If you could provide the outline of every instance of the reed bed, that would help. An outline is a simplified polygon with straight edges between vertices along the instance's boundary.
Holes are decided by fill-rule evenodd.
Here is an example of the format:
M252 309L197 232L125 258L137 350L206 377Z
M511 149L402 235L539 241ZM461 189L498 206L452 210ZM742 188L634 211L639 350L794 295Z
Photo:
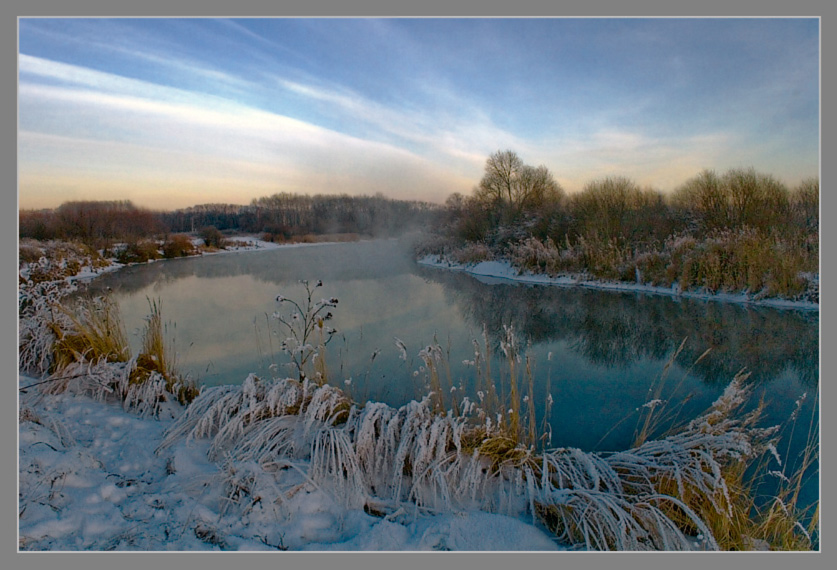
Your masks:
M372 505L377 512L391 513L406 508L424 512L443 512L474 508L514 516L530 516L554 532L559 540L591 549L640 550L727 549L726 536L718 536L717 520L736 520L739 479L733 477L746 462L764 453L776 430L753 426L757 414L734 417L749 394L740 377L735 379L708 412L688 423L684 430L619 453L592 453L568 448L537 451L506 436L500 427L490 430L470 416L439 412L430 397L395 408L380 403L352 404L336 387L289 379L264 381L251 374L240 387L220 386L204 390L172 426L157 453L162 453L181 438L208 438L210 458L259 465L262 477L269 477L271 468L286 462L309 463L307 471L312 483L331 490L351 506Z
M81 297L69 303L65 300L72 287L46 287L40 284L44 294L28 303L20 312L19 343L19 369L45 378L37 383L42 393L55 394L67 391L87 394L99 400L117 398L126 409L133 409L142 415L158 416L169 401L187 405L200 391L195 381L181 375L175 368L173 341L167 341L159 302L149 300L150 311L143 334L142 349L139 355L131 356L126 334L116 303L108 296L91 298Z
M43 303L38 314L54 337L50 373L40 387L44 392L79 391L100 399L118 398L125 408L152 417L183 404L156 453L164 454L179 440L208 439L208 457L219 464L230 507L244 513L258 502L281 505L290 495L311 487L326 491L348 507L391 518L404 513L435 513L475 509L533 520L547 528L562 542L593 550L723 550L759 548L812 549L817 545L819 506L804 525L806 512L797 507L799 488L816 464L818 425L809 425L809 446L796 470L783 475L788 482L766 507L757 507L749 468L775 452L779 427L758 427L760 407L748 413L741 412L751 393L744 374L738 375L708 411L675 430L657 435L648 416L639 425L636 445L622 452L600 453L546 446L534 412L532 363L524 354L512 329L507 328L500 347L508 368L506 378L491 368L491 348L486 330L484 344L474 341L474 365L479 401L444 399L443 378L451 385L444 351L436 341L419 353L432 387L431 394L397 408L379 402L353 402L316 363L324 361L326 339L332 335L322 322L338 300L313 301L312 292L321 284L305 285L309 302L300 306L281 297L277 300L296 309L290 317L280 312L275 316L289 331L287 350L297 350L297 378L262 379L252 374L240 385L198 389L178 375L168 352L159 304L152 301L141 354L132 358L123 347L119 320L106 299L74 313ZM284 474L290 469L303 476L289 487ZM44 364L30 354L27 358L34 365ZM647 414L663 413L652 405Z
M574 241L556 242L549 238L542 240L531 236L508 245L507 257L518 269L551 274L585 274L598 279L614 280L670 287L676 284L682 290L704 290L710 292L746 292L755 297L775 297L793 299L810 298L818 302L818 294L809 274L818 272L817 250L806 242L772 234L766 231L746 227L735 229L722 229L711 232L698 241L689 234L670 236L662 242L632 245L616 238L605 239L598 236L580 236Z

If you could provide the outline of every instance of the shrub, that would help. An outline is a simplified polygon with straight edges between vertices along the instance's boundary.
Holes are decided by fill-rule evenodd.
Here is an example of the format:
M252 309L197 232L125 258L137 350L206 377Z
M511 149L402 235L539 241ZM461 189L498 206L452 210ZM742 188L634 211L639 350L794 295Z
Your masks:
M656 251L650 251L641 253L635 257L634 261L631 265L634 269L634 275L628 277L634 277L638 283L645 284L649 283L656 286L669 286L673 283L673 279L667 271L671 261L671 257L665 253Z
M451 256L456 262L464 264L472 264L492 260L494 256L490 248L483 243L469 243L464 246L453 251Z
M182 257L194 255L196 251L191 239L186 235L182 234L176 234L168 237L165 241L162 248L163 258L170 258Z
M19 257L19 263L30 263L37 262L40 258L45 256L45 250L36 240L21 240L18 247Z
M587 184L581 193L575 195L571 201L571 208L578 225L577 230L580 234L588 237L599 236L606 241L612 238L621 237L626 237L626 225L629 213L642 207L649 199L632 180L622 177L608 177Z
M154 241L148 240L143 241L133 241L128 243L117 255L117 260L121 263L143 263L155 259L159 259L161 256L158 248L158 244Z
M199 234L204 243L207 247L220 249L225 246L225 240L221 231L214 226L206 226L200 230Z
M713 171L706 170L688 181L675 191L673 198L676 205L690 213L701 228L706 232L727 228L739 228L747 226L766 231L774 227L788 228L789 193L785 185L772 176L759 173L752 168L747 169L733 169L720 176Z
M819 180L815 177L803 180L793 191L790 196L790 203L794 221L798 227L803 228L809 232L818 233L819 229Z
M578 245L580 248L584 266L593 276L604 279L616 279L620 277L623 265L627 262L629 253L615 238L606 239L595 234L589 238L580 237Z

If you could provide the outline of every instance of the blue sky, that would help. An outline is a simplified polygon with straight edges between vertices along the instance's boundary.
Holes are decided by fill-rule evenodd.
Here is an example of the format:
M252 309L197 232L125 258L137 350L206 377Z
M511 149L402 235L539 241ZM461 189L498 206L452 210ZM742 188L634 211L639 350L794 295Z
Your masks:
M752 166L792 185L819 172L819 20L813 19L20 19L19 24L19 207L54 207L69 199L129 199L141 206L164 209L216 202L244 204L273 192L374 194L440 202L453 192L469 193L481 177L487 155L499 149L514 149L528 165L545 164L569 193L609 174L627 176L644 185L668 192L705 168L719 170Z

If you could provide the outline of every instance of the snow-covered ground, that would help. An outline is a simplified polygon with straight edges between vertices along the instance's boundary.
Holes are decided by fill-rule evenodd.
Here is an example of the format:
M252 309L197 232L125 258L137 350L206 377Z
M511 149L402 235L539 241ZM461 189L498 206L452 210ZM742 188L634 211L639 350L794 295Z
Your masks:
M561 549L552 535L533 525L513 517L473 510L432 515L414 512L373 513L345 506L337 490L314 484L306 474L307 462L298 462L283 477L281 502L254 501L243 517L240 508L232 508L225 487L231 472L207 457L208 440L184 440L155 454L167 428L184 411L181 406L169 403L159 418L143 418L114 401L105 402L74 392L48 396L39 392L38 379L19 375L19 386L27 388L19 393L18 483L19 493L18 545L20 551L98 551L121 550L162 551L224 550L247 551L306 550L329 551L421 551L444 550L469 551L545 551ZM227 248L204 256L259 250L326 245L322 243L276 244L250 236L235 236ZM62 279L68 283L88 280L123 267L117 262L103 268L82 267L78 274Z
M551 551L568 549L526 515L512 516L484 512L475 507L420 511L410 506L377 509L374 503L361 506L346 500L344 488L331 486L316 476L309 459L285 461L270 471L252 461L232 460L232 455L210 459L211 440L203 438L166 439L166 431L184 416L184 407L167 402L158 418L140 417L136 411L126 411L117 400L102 401L75 390L52 395L40 392L37 379L20 375L18 452L19 487L18 548L23 551L95 551L118 550L167 551L222 550L245 551L310 550L321 551ZM491 262L458 268L483 279L513 279L530 283L579 284L575 281L536 275L520 275L506 263ZM243 237L250 243L224 250L229 252L320 244L278 245ZM647 290L639 286L582 282L582 286ZM92 278L99 273L85 270L72 279ZM424 265L449 266L425 257ZM244 489L240 495L230 489Z
M20 550L79 551L135 550L152 551L232 550L415 551L442 550L473 551L558 550L559 546L546 532L528 523L508 516L469 511L432 515L402 512L380 517L345 507L335 490L312 484L305 474L307 465L302 461L282 475L284 501L264 503L248 497L252 504L248 509L233 508L224 492L229 472L207 459L208 440L183 440L155 455L166 430L182 409L172 404L159 419L141 418L115 403L101 402L79 394L42 395L33 387L20 394L19 469L19 546ZM36 379L20 376L21 387L36 383Z
M201 252L199 256L219 255L253 251L319 246L332 244L335 242L295 243L277 243L265 241L256 236L241 235L226 237L227 243L225 249ZM66 282L85 281L93 279L103 274L116 271L126 265L110 259L110 265L102 268L93 268L88 265L83 266L77 274L65 278ZM192 241L195 246L202 244L203 240L195 237ZM152 259L146 263L153 263L167 261L166 259Z
M676 284L670 288L637 283L613 282L587 279L581 276L551 276L544 274L538 274L527 271L521 272L505 260L486 261L474 264L461 264L450 261L440 256L430 254L417 260L421 265L465 272L486 283L496 283L510 280L530 284L579 287L615 291L629 291L697 299L721 301L800 310L819 310L819 303L766 298L758 299L743 293L709 293L694 291L682 291Z

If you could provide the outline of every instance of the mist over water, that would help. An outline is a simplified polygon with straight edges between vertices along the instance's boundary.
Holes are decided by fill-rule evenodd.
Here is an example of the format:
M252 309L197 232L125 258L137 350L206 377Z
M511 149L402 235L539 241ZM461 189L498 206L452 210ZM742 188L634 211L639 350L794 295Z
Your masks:
M474 359L474 338L483 343L484 326L492 353L497 356L504 325L513 326L533 364L535 409L540 423L550 394L554 403L549 410L553 445L603 451L627 448L633 439L639 409L649 400L668 360L685 339L684 347L668 374L662 398L674 403L687 399L679 418L687 420L707 408L740 370L747 369L757 394L766 394L768 420L783 422L802 393L807 393L802 418L814 413L819 374L819 313L749 307L736 304L633 293L508 283L486 284L466 274L417 266L404 243L394 240L317 245L189 258L128 267L92 282L94 293L112 287L136 353L149 299L161 299L163 316L175 341L178 368L207 385L240 383L252 372L263 378L295 375L279 345L286 334L270 316L277 310L276 295L302 301L301 279L324 282L315 299L338 297L332 324L339 332L328 346L328 367L333 382L348 390L356 400L380 400L398 406L429 392L417 353L436 339L447 354L453 386L444 386L459 400L464 393L476 401L475 370L462 362ZM508 382L508 369L499 358L491 365L502 391ZM791 454L804 443L805 429L795 431ZM396 336L408 347L406 362L395 344ZM708 348L710 353L695 363Z

